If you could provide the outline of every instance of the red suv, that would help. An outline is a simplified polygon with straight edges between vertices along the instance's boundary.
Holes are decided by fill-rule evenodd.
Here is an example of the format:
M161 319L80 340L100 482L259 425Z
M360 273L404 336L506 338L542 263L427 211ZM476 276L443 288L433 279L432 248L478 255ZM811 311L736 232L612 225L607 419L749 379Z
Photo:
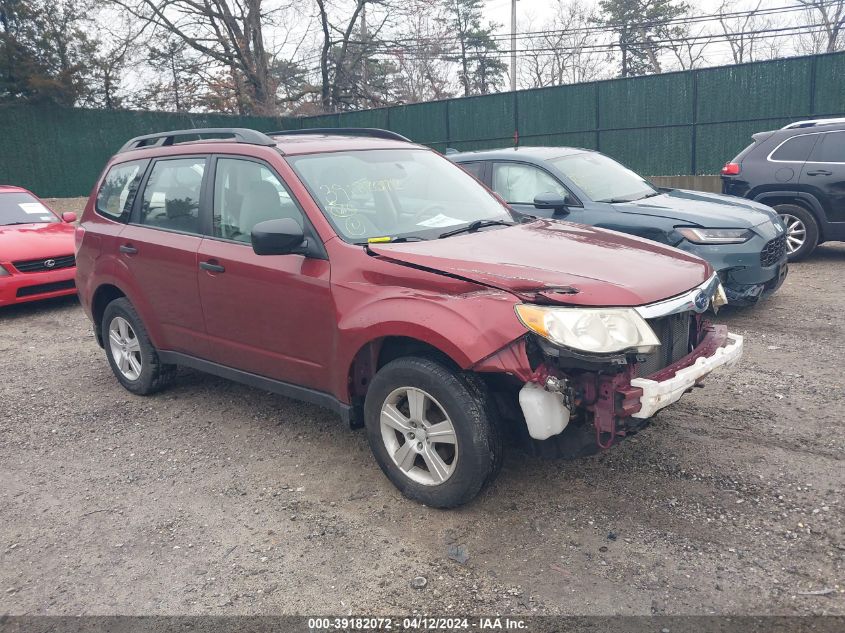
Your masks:
M374 457L390 480L407 496L432 506L452 507L470 500L494 477L501 462L504 439L523 438L540 452L574 456L606 448L642 428L656 411L676 401L714 368L735 362L741 354L742 338L704 320L702 314L726 301L717 276L705 261L677 250L623 234L552 220L517 223L504 203L466 172L431 150L385 130L306 130L266 135L246 128L167 132L133 139L108 163L85 210L77 236L79 294L118 381L134 394L149 394L162 387L179 364L330 408L352 426L365 426Z

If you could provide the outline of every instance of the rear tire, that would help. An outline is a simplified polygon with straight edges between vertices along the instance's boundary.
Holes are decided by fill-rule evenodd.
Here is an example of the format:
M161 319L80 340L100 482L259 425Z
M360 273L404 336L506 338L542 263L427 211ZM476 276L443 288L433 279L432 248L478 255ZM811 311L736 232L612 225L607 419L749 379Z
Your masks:
M473 376L461 373L427 358L405 357L392 361L379 370L371 382L365 401L365 423L369 444L379 466L392 483L407 497L432 507L451 508L467 503L495 478L501 466L503 447L495 410L484 383Z
M795 204L782 204L774 207L786 226L788 261L793 262L803 259L813 252L818 243L819 235L819 229L818 224L813 214L803 207Z
M125 298L119 298L108 304L105 309L102 321L102 338L108 361L116 377L123 387L136 395L147 395L157 392L165 386L174 373L175 366L162 364L138 314L129 300Z

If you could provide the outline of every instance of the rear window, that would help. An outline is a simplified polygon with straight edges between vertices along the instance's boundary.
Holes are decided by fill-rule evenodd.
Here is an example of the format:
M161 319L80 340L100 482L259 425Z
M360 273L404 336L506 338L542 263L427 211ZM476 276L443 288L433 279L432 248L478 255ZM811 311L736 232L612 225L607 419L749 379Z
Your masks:
M845 132L829 132L822 135L812 154L811 161L821 163L845 163Z
M786 141L776 148L769 158L775 161L802 162L806 161L818 138L818 134L809 134L794 137Z
M60 222L59 218L43 205L40 201L30 194L21 192L0 193L0 226L40 223L51 223Z
M149 160L139 160L113 165L109 170L104 179L97 196L96 207L97 213L108 218L122 222L126 222L142 177Z

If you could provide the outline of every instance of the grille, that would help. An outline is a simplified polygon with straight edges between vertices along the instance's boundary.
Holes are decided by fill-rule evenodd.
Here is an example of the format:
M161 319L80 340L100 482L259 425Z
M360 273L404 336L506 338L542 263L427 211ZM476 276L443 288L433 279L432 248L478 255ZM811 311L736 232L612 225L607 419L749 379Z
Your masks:
M12 262L14 267L20 272L25 273L39 272L71 267L75 266L75 257L71 255L49 258L45 258L41 259ZM53 262L52 266L48 265L48 262Z
M655 352L646 356L646 360L639 365L638 374L644 377L648 376L664 368L680 359L691 351L690 342L690 330L693 323L690 312L681 313L648 320L648 322L661 342L661 347Z
M774 265L780 261L786 252L786 236L785 234L768 241L761 252L761 265L765 267Z
M22 287L17 290L16 297L22 297L31 296L41 294L74 288L75 284L73 280L67 280L58 282Z

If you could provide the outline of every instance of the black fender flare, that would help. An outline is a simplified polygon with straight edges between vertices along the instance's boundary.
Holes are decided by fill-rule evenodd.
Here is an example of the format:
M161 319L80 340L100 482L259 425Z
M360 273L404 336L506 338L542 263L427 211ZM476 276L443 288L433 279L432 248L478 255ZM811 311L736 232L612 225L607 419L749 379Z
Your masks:
M753 196L754 201L765 203L766 199L775 198L793 198L802 201L815 218L819 227L820 235L820 242L824 240L828 222L824 209L817 197L811 193L800 191L767 191Z

